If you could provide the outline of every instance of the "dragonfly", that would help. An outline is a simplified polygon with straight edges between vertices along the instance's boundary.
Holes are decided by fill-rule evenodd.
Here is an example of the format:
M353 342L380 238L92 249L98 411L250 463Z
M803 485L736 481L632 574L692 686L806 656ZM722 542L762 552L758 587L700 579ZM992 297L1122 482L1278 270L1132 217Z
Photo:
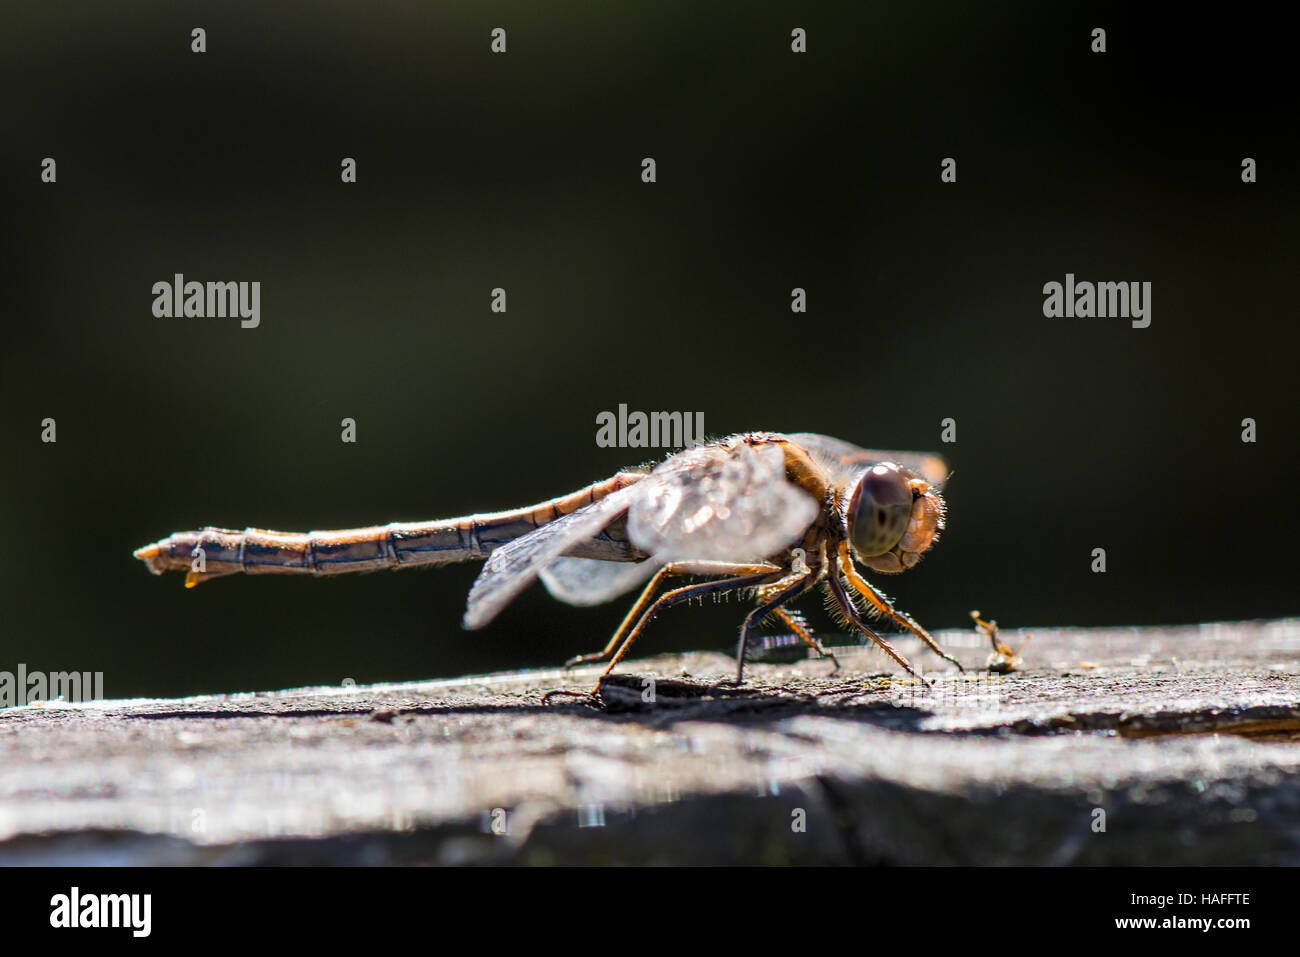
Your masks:
M872 626L882 618L913 634L942 659L962 668L928 632L865 578L859 567L886 575L914 568L945 527L946 508L941 488L949 473L945 461L937 454L870 450L817 433L747 432L683 449L658 462L626 469L570 494L519 509L442 520L303 533L210 527L171 535L133 552L154 573L184 571L186 588L230 574L336 574L486 560L469 594L462 624L469 630L482 628L537 579L558 599L578 607L601 604L641 586L641 593L603 650L570 658L566 666L606 662L595 691L651 622L669 607L709 596L739 594L754 601L741 623L736 653L736 683L743 683L746 650L756 647L756 628L777 620L821 656L832 657L791 605L819 588L842 625L857 630L921 683L930 682Z

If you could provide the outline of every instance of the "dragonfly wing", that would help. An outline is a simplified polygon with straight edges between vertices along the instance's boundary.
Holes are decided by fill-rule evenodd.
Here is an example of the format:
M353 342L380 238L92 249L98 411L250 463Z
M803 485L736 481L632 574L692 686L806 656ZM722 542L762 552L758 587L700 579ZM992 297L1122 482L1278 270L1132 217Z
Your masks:
M608 495L592 504L566 515L506 544L492 552L469 594L463 625L470 630L480 628L493 618L515 597L535 580L541 571L574 547L598 533L628 509L646 479Z
M600 604L626 592L647 580L662 566L653 560L637 562L615 562L573 557L560 557L541 569L540 578L550 593L558 599L572 605L587 606Z
M793 544L815 519L821 503L786 479L783 452L777 444L750 445L743 442L731 447L716 445L688 449L663 462L646 481L651 483L631 505L628 515L628 534L634 544L660 563L696 560L736 562L758 562Z
M786 435L789 439L802 447L821 463L841 477L847 472L855 472L864 466L880 462L893 462L920 475L933 485L940 485L947 477L950 471L945 459L934 453L864 449L836 438L814 433L795 433Z

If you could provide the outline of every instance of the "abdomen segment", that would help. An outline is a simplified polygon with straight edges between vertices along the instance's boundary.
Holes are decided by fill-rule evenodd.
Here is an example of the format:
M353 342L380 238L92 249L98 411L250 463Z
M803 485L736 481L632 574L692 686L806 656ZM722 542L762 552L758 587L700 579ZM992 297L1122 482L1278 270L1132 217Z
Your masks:
M400 523L345 530L292 533L252 528L237 530L212 527L174 534L134 552L156 575L168 570L185 571L187 588L216 577L243 572L249 574L310 574L319 576L380 569L442 564L484 558L500 546L641 479L644 473L624 472L573 493L537 505L515 510L430 522ZM625 539L619 522L573 552L574 556L616 560L635 560L643 556Z

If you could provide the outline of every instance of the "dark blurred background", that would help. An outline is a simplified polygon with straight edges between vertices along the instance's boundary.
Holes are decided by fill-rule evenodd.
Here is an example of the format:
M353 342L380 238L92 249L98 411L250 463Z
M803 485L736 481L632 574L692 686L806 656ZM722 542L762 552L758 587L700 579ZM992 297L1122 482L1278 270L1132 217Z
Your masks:
M0 670L103 670L109 697L407 679L551 664L603 645L628 603L574 610L535 587L482 632L462 633L458 620L478 566L335 578L229 578L186 592L180 575L152 578L130 552L173 531L209 525L303 530L433 518L526 504L579 487L651 453L595 446L599 410L702 410L710 434L752 429L820 431L871 447L941 449L954 466L949 532L917 570L879 583L929 628L967 627L976 606L1009 627L1193 622L1295 614L1295 385L1298 169L1292 34L1255 18L1250 26L1127 5L865 5L291 3L7 5L0 30L3 352ZM262 326L243 331L235 320L154 319L151 285L178 272L197 280L261 280ZM1080 279L1153 282L1153 321L1044 319L1042 285L1070 272ZM729 645L740 609L711 605L663 619L639 652ZM508 54L489 53L489 30L507 28ZM792 287L808 289L808 315L790 314ZM358 159L358 184L339 183L343 156ZM1108 29L1108 53L1089 53L1092 27ZM39 182L42 157L57 159L58 185ZM957 158L958 184L940 184L939 162ZM1258 159L1259 183L1240 182L1242 157ZM358 420L358 444L340 443L342 417ZM939 445L943 418L958 420L958 443ZM1109 573L1090 573L1092 548L1107 548ZM808 30L809 53L789 52L794 26ZM494 286L507 288L509 312L488 311ZM192 27L207 29L207 54L190 53ZM44 417L57 419L58 444L39 442ZM640 182L644 156L658 160L658 183ZM1242 444L1240 421L1258 420L1259 442Z

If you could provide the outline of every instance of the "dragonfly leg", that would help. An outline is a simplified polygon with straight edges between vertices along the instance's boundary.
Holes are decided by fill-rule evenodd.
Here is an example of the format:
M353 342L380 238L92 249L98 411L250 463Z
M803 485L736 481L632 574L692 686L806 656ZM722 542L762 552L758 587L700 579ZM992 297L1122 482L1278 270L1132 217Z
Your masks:
M839 550L841 563L845 576L853 588L881 613L919 638L940 657L953 664L961 671L965 670L958 661L942 649L929 633L908 615L894 608L889 599L878 591L859 575L852 562L847 542L841 542Z
M810 628L780 607L772 610L791 630L823 657L832 661L835 671L839 671L841 666L835 656L822 645Z
M740 629L740 640L737 649L737 683L743 683L744 652L748 645L750 630L768 614L807 591L816 581L820 575L814 573L805 575L750 612L746 617Z
M576 656L565 662L566 668L584 664L604 662L609 660L623 641L627 633L638 621L651 601L655 592L663 580L669 577L687 575L717 575L734 576L760 573L765 570L770 573L778 571L775 566L738 564L718 562L680 562L667 564L654 575L605 647L599 652Z
M650 621L663 609L687 600L709 594L719 594L766 583L784 572L761 566L751 566L763 569L757 573L713 581L696 583L665 592L648 607L622 641L599 680L592 693L599 691L600 684L618 663Z
M858 609L846 592L840 578L839 562L836 556L831 555L828 583L836 602L855 627L875 643L900 665L905 671L927 686L929 682L897 651L881 636L869 627L863 619Z

